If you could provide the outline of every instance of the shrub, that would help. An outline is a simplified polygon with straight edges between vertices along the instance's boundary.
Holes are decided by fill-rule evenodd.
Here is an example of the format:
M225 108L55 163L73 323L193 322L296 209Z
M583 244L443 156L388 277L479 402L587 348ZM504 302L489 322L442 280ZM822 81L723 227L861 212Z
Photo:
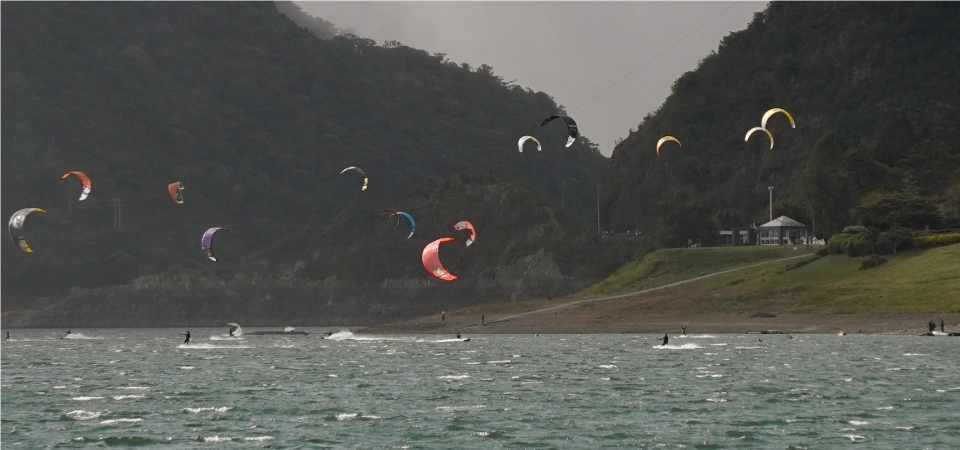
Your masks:
M826 256L830 254L829 250L826 248L818 248L814 253L817 257L822 257Z
M927 248L960 243L960 233L954 233L950 234L945 234L922 236L917 236L912 239L912 245L917 248Z
M877 267L888 261L886 259L877 255L873 255L862 259L860 266L860 270L866 270Z

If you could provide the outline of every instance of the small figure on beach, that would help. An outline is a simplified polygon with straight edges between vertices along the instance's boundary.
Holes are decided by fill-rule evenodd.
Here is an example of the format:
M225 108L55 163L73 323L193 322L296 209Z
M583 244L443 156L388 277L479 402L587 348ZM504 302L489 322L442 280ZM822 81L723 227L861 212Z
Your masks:
M442 311L441 316L441 320L444 321L445 321L445 311Z
M668 343L669 339L667 334L665 333L663 337L661 338L662 342L661 346L666 346Z
M936 328L936 325L931 319L928 324L930 334L934 332Z
M940 324L941 332L945 332L945 326L943 318L941 318Z
M188 330L185 334L181 334L181 336L185 336L185 340L184 340L183 344L185 344L189 343L190 337L190 333Z
M483 313L481 316L481 323L482 325L485 324L485 316Z

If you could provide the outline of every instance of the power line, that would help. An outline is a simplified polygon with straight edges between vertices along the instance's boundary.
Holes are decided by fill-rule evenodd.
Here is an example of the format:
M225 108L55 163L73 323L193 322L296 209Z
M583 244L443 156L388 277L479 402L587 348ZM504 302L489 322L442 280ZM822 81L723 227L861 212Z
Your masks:
M661 52L644 62L635 69L578 106L569 111L568 114L573 112L589 103L601 95L638 71L677 45L681 43L698 31L722 15L734 6L740 2L736 1L716 15L690 32L678 41L675 42Z

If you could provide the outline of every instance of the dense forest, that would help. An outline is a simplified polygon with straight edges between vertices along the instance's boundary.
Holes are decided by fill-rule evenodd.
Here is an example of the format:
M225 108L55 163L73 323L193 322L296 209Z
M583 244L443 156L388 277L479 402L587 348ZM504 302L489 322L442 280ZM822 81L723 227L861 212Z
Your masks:
M960 8L951 2L868 3L773 2L743 30L729 34L696 68L677 79L670 95L658 110L647 115L615 149L603 189L602 214L604 226L615 231L638 229L656 232L658 246L682 246L691 238L715 243L718 227L759 225L768 221L768 186L773 186L773 218L783 214L813 226L817 237L828 237L855 223L866 225L855 209L871 195L891 197L905 191L924 204L922 216L930 219L911 224L914 229L944 227L960 222L960 128L956 119L960 109ZM775 106L788 110L797 122L794 130L784 115L775 115L767 125L776 142L771 151L767 137L759 132L744 142L746 131L760 124L762 113ZM666 135L678 137L684 145L664 144L659 159L654 150L659 137ZM943 218L937 218L937 208L944 208Z
M27 239L37 252L26 255L11 244L2 254L4 309L38 305L37 296L59 298L72 290L122 284L169 269L214 270L199 248L200 235L211 225L230 230L220 237L224 259L235 261L264 250L308 227L328 224L360 190L360 177L355 173L339 174L345 166L360 166L370 177L370 188L357 203L373 212L434 176L483 175L530 186L546 206L562 206L568 228L577 234L596 227L595 185L609 163L585 135L568 149L562 122L540 127L541 119L564 110L549 95L507 83L485 64L475 67L394 42L382 44L344 33L320 18L309 24L294 4L279 2L169 2L111 3L27 2L4 5L2 20L2 198L5 217L23 207L42 207L48 214L33 213L27 220ZM73 170L83 171L93 180L91 197L78 203L80 186L76 176L61 180L60 175ZM543 143L543 151L517 152L518 137L532 133ZM185 184L183 205L173 202L165 187L176 180ZM376 259L377 254L356 254L357 261Z

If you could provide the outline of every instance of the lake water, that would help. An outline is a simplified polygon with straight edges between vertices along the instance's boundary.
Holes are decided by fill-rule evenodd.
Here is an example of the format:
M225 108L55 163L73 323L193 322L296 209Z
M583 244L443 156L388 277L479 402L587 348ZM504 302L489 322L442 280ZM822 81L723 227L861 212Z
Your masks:
M76 329L74 339L60 339L61 330L11 330L12 338L1 344L2 447L31 449L121 446L164 446L172 448L600 448L836 448L856 444L873 449L960 448L960 339L893 336L731 335L671 336L670 345L660 349L654 335L465 335L466 343L449 336L364 336L342 331L324 340L319 332L304 336L242 336L241 340L224 338L227 329L192 329L192 344L182 345L181 329Z

